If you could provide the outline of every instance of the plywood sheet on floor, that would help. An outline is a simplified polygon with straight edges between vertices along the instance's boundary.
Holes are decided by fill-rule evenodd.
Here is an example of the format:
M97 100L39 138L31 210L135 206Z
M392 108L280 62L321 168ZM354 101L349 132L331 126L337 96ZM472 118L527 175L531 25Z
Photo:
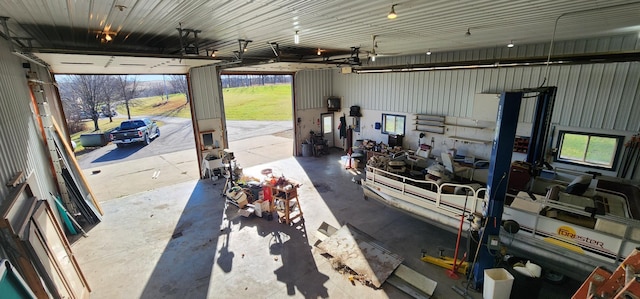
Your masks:
M368 279L374 286L379 288L389 276L402 262L403 258L389 251L381 246L371 237L353 226L346 224L327 239L316 246L329 254L335 259L341 263L347 266L352 270Z

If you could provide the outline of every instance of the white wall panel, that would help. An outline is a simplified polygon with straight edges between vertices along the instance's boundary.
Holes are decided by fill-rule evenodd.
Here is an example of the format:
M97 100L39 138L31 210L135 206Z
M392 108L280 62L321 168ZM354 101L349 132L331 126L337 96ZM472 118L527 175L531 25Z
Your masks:
M343 107L359 105L366 109L405 113L422 113L463 117L471 117L473 96L477 93L497 93L507 90L536 87L541 84L546 73L545 66L493 69L479 69L397 73L334 75L334 94L344 98ZM561 66L551 66L546 85L558 86L558 92L554 111L553 122L566 126L634 131L639 130L640 114L640 63L636 62ZM521 109L520 122L531 122L535 105L534 100L525 100Z
M338 69L329 69L331 70L310 71L306 70L297 72L294 78L294 92L296 105L295 109L299 110L314 109L326 107L325 99L330 96L334 96L333 91L333 81L332 76L334 73L338 74ZM343 103L341 107L345 107Z

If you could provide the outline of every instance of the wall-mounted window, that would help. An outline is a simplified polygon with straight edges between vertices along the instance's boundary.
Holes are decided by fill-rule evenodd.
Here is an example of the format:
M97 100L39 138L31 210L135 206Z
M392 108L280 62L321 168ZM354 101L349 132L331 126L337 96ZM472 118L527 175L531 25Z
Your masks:
M405 136L405 127L406 117L402 115L382 114L382 133L384 134L401 135Z
M566 163L602 169L613 170L615 167L617 159L621 151L624 140L624 136L598 134L582 132L566 131L560 131L558 137L558 152L556 156L556 161Z

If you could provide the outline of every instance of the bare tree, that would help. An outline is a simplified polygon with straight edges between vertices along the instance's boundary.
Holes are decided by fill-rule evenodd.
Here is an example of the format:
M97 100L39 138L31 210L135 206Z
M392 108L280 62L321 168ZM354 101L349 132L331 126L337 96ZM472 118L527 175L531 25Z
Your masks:
M117 77L116 83L119 97L124 101L128 119L131 119L130 108L130 100L134 98L138 91L138 87L137 76L121 75Z
M104 115L109 117L110 122L113 122L113 111L112 107L115 107L116 102L120 99L120 95L118 91L118 80L117 76L106 76L105 84L105 88L103 89L105 102L101 109L101 110Z
M171 75L170 78L170 83L174 91L178 93L184 93L186 98L186 103L189 103L190 99L189 98L188 87L187 80L185 75Z
M98 117L99 119L99 112L102 106L107 103L107 99L105 97L107 93L106 89L107 85L108 76L100 75L73 75L69 77L71 86L71 93L75 99L80 99L79 103L82 108L82 111L90 113L91 118L94 123L94 130L99 131Z
M163 100L163 103L166 103L168 100L168 94L167 96L166 93L166 86L164 82L154 82L151 86L150 88L153 96L160 96L161 100ZM166 99L165 100L165 95L166 95Z

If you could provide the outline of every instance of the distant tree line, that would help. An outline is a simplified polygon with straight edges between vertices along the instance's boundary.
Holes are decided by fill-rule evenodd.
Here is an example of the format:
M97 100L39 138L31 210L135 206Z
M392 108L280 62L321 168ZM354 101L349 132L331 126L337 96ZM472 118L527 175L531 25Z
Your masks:
M285 84L289 84L292 83L292 76L288 75L250 75L222 75L221 78L223 88L227 88L242 87L258 85Z

